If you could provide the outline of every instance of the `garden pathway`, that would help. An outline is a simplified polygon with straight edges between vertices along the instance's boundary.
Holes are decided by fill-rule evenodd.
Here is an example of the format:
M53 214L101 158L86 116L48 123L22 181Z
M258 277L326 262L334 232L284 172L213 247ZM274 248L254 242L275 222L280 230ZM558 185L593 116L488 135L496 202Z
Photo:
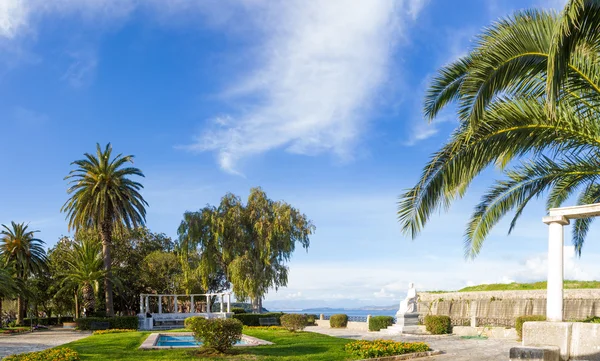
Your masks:
M444 354L422 359L424 360L447 361L445 360L460 361L470 361L474 360L491 361L507 361L510 348L521 345L517 341L494 339L481 340L473 339L463 339L457 336L410 335L403 335L399 336L383 334L376 332L370 332L345 329L334 329L316 326L314 327L307 327L305 331L315 332L337 337L355 339L369 340L380 339L409 342L427 342L433 350L442 350Z
M42 331L9 336L0 336L0 359L9 355L35 351L40 351L74 341L84 338L90 335L90 332L69 331L68 330L62 331L55 330L57 331L49 330L51 331Z

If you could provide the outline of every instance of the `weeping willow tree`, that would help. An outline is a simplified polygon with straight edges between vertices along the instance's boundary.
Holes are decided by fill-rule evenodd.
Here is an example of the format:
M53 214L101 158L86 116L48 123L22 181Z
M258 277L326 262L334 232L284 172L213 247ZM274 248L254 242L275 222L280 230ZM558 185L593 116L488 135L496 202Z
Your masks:
M577 204L600 203L600 0L571 0L560 14L537 10L521 11L494 24L477 37L474 48L464 57L442 68L432 82L425 97L424 114L430 120L434 120L441 110L452 104L457 108L458 126L447 143L429 161L416 185L401 196L398 206L398 216L405 233L413 238L417 236L435 211L448 209L454 200L462 197L475 177L488 166L495 165L504 171L505 178L496 181L475 208L465 232L465 253L467 257L476 257L490 231L507 213L514 212L508 233L513 230L519 217L532 199L545 196L547 208L558 207L575 197ZM592 219L576 219L573 228L573 242L579 255Z
M223 197L218 207L208 206L196 212L186 212L178 231L181 249L197 250L200 258L197 274L201 279L205 289L209 289L212 277L220 272L224 271L238 300L251 300L255 312L262 310L262 299L269 289L287 286L289 269L287 265L298 243L304 250L309 248L309 236L314 233L315 227L305 215L285 202L271 200L261 188L252 188L247 201L244 205L241 198L230 193Z

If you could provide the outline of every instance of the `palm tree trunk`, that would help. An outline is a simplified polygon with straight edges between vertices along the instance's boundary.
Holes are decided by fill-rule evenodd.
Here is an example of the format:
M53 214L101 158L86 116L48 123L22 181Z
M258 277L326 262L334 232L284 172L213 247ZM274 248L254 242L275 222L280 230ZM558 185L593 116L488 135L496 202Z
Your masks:
M22 325L23 323L23 299L21 295L19 295L17 299L17 323L18 325Z
M75 298L74 297L75 303L75 310L74 319L80 318L79 317L79 310L78 293L76 289L74 294Z
M104 280L106 311L108 317L113 317L114 315L112 281L111 283L112 275L111 266L112 262L111 257L111 252L110 248L112 240L112 224L108 221L104 221L101 225L101 231L102 247L104 262L104 268L106 271L106 275Z
M3 299L4 298L0 297L0 328L4 327L3 326Z

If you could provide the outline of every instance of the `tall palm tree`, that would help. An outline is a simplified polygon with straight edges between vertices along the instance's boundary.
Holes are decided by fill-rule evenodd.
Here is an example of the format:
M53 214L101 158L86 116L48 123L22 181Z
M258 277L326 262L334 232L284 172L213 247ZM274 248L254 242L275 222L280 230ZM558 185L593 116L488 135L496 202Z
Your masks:
M531 199L547 194L547 208L558 207L578 192L577 203L582 204L600 202L600 75L599 48L581 44L571 49L565 65L554 59L563 59L561 46L569 36L558 36L562 25L575 5L598 7L598 1L574 1L569 2L561 15L537 10L522 11L499 21L479 35L475 46L467 56L441 69L428 90L425 100L425 116L432 120L449 104L456 103L459 123L450 140L435 154L426 166L418 183L402 195L398 205L398 215L404 231L413 238L418 235L434 211L448 208L455 199L463 196L472 180L487 167L494 164L505 170L506 179L495 183L477 205L465 232L465 255L472 257L478 254L489 231L509 211L514 210L515 214L510 225L509 233ZM575 220L573 240L576 250L580 252L592 219Z
M70 186L67 192L70 197L60 210L67 213L69 229L73 228L77 230L92 229L99 232L102 243L105 274L104 283L106 306L106 311L109 316L114 316L111 262L111 246L113 233L121 229L130 229L144 225L147 203L139 192L143 188L142 184L131 180L130 176L145 176L138 168L125 166L129 163L133 163L133 155L124 156L120 154L112 158L112 148L109 142L103 151L98 143L95 155L84 153L85 159L75 161L71 164L76 166L65 179L70 181Z
M65 260L68 269L58 277L62 278L61 285L64 290L71 290L75 289L83 295L83 306L86 311L86 316L90 316L96 310L96 295L98 291L100 281L104 279L106 272L102 255L102 248L101 243L91 239L84 239L73 243L73 248L67 256Z
M44 243L42 240L35 238L35 233L40 231L30 231L27 224L11 222L11 226L2 225L2 229L0 232L1 239L0 246L0 253L6 265L13 265L17 279L24 282L31 273L38 273L47 269L47 260L46 253L43 247ZM18 302L17 323L22 324L24 316L23 289L18 293Z

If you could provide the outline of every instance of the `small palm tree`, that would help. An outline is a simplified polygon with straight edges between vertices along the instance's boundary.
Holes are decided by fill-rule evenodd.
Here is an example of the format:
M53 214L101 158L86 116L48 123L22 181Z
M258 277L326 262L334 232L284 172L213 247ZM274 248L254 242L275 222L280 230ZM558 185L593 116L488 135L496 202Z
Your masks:
M11 227L2 224L0 249L0 253L4 259L5 265L14 267L14 273L18 280L24 282L31 273L38 273L47 269L47 262L46 253L43 247L44 243L42 240L35 238L35 233L40 231L30 231L25 223L18 224L11 221ZM22 324L24 314L23 291L18 293L18 306L17 323Z
M86 311L86 316L90 316L96 310L96 297L99 287L99 282L104 279L106 272L103 268L102 248L100 243L90 239L85 239L78 242L74 242L72 251L67 256L65 260L67 267L67 271L58 276L62 278L61 287L65 290L71 290L75 289L83 295L83 306Z
M70 181L70 187L67 191L70 197L60 210L67 213L69 227L78 230L92 229L98 232L102 241L105 275L104 282L106 305L106 311L109 316L114 316L112 276L111 267L111 246L113 233L118 230L135 228L144 225L147 203L139 192L143 188L142 184L131 180L130 176L145 176L138 168L124 166L133 162L133 155L123 156L122 154L112 157L112 148L109 142L103 151L97 143L96 155L84 154L85 159L75 161L71 164L76 166L65 179Z

